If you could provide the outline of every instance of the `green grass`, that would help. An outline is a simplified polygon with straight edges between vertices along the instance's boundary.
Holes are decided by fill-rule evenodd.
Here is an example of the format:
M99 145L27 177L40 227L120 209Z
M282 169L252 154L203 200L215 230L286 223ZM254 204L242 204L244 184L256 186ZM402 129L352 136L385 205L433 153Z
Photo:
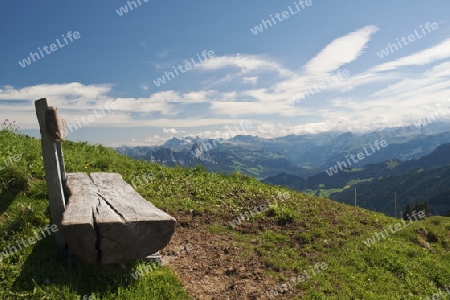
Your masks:
M357 184L361 183L365 183L373 181L373 178L369 178L365 179L356 179L348 181L347 185L346 186L346 187L350 187Z
M136 281L131 274L144 263L131 263L126 265L103 268L93 267L78 264L76 269L65 268L66 260L61 252L57 250L54 239L47 237L28 247L16 252L0 261L0 299L81 299L84 295L93 296L97 299L189 299L189 297L178 279L169 268L163 267L147 274ZM39 140L17 135L4 131L0 131L0 166L4 166L4 160L17 153L22 154L22 159L0 171L0 230L2 234L0 240L0 252L20 242L34 236L33 230L39 230L50 223L49 212ZM133 161L116 155L112 150L99 146L90 146L85 143L64 142L64 146L67 171L119 171L119 168L129 168L135 172L119 172L130 177L136 172L148 170L142 163L138 163L133 167ZM115 169L110 169L107 165L114 165Z
M305 190L305 193L317 195L320 197L329 197L331 194L336 193L342 192L345 188L341 188L325 189L320 188L317 190Z
M415 223L368 248L363 241L390 224L395 224L398 220L359 208L337 203L328 199L292 192L290 198L275 205L275 196L288 189L263 185L252 177L236 173L230 176L207 173L201 166L193 169L167 168L142 161L136 161L119 155L104 146L69 142L63 144L67 172L118 172L129 182L146 174L153 174L152 183L138 185L137 190L142 196L169 213L196 211L208 213L215 222L204 227L211 233L222 235L240 250L239 257L262 260L266 273L282 283L317 263L326 262L328 269L297 285L296 299L417 299L433 294L450 283L450 218L435 217ZM125 265L100 268L76 264L71 269L65 266L66 261L56 247L54 240L50 236L0 261L0 299L79 299L86 295L92 295L97 299L190 299L180 281L169 268L162 267L136 280L131 277L132 272L143 267L142 263L130 263ZM33 231L50 224L49 212L39 140L0 130L0 165L8 156L20 153L23 157L14 164L0 171L0 251L33 235ZM229 227L228 222L268 199L273 205L247 222L243 229ZM421 247L417 231L423 227L428 233L431 251ZM262 285L261 289L269 290L275 287Z
M370 182L374 179L372 178L367 178L369 179L364 179L352 180L348 181L346 185L342 188L337 188L327 189L323 187L326 187L322 184L320 184L318 189L316 190L309 189L304 191L305 193L312 194L316 195L320 197L328 197L332 194L335 193L339 193L345 190L346 189L350 188L354 185L361 183Z

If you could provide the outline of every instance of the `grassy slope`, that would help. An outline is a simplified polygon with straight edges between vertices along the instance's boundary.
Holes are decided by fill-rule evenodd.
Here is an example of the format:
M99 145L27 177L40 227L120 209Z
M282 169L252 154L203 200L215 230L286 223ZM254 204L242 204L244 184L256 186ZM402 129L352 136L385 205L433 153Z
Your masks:
M255 179L237 174L230 176L206 173L201 169L166 168L120 156L107 148L80 143L65 142L63 146L67 172L88 171L120 172L128 183L144 174L153 174L153 183L137 185L138 192L157 206L172 214L189 211L201 211L215 219L214 224L207 227L207 231L232 239L234 246L239 248L241 257L262 260L265 264L267 273L282 282L319 262L326 262L329 266L327 270L298 285L294 297L309 299L415 299L432 294L450 283L450 222L448 218L430 218L425 221L417 222L369 248L364 245L364 240L398 221L380 214L334 202L327 199L292 192L290 199L275 205L244 225L233 229L226 223L256 205L268 201L274 204L274 197L285 189L263 185ZM104 270L80 265L74 270L65 268L63 259L56 249L53 239L47 238L0 261L0 299L76 299L84 295L95 295L96 299L189 299L180 282L169 268L165 267L149 273L135 282L131 277L131 272L143 263L109 267ZM50 224L39 141L7 132L0 132L0 166L5 157L19 153L24 156L15 164L0 172L0 251L33 235L32 231ZM429 232L431 251L419 246L418 228L424 228ZM264 291L274 287L261 286Z

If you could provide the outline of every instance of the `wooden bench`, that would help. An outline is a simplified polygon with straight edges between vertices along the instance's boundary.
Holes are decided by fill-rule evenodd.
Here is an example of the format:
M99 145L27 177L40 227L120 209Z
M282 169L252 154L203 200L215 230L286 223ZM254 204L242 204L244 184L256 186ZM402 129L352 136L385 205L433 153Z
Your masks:
M64 120L60 119L56 108L48 106L46 97L35 101L36 113L39 122L47 188L52 222L57 225L59 230L54 234L58 247L71 250L81 259L87 263L104 265L118 263L144 258L164 248L169 242L175 230L176 220L166 213L156 207L137 193L132 187L123 180L121 175L117 173L66 173L61 143L65 138L67 132Z

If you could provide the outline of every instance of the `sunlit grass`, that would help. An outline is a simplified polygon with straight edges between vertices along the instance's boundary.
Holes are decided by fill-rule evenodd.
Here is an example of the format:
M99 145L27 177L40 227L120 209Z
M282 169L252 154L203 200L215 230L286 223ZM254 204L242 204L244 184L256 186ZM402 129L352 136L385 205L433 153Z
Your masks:
M314 196L291 192L289 199L275 203L274 199L287 189L264 185L254 178L237 173L230 176L209 173L200 167L192 169L168 168L142 161L137 161L118 155L111 148L83 143L64 142L63 146L67 172L119 172L128 183L152 173L152 179L136 185L137 192L157 206L172 214L196 211L207 213L215 222L204 227L207 232L221 235L239 250L239 256L247 260L258 259L265 265L265 273L281 283L317 263L325 262L329 266L327 270L296 286L297 299L419 299L437 292L441 288L450 284L450 222L448 218L434 217L414 224L367 248L363 242L384 227L398 221L384 215ZM151 272L135 281L130 274L141 265L134 263L102 269L80 265L75 269L68 269L52 238L48 237L37 243L0 261L0 299L78 299L84 295L93 295L98 299L189 299L178 278L166 267ZM33 230L50 224L49 214L39 140L0 131L0 160L19 152L24 157L11 167L0 171L0 251L29 236ZM252 228L252 233L242 231L240 227L233 228L227 223L257 205L269 201L272 205L246 222L243 228ZM428 232L430 250L421 247L417 231L422 228ZM260 286L268 290L274 287Z

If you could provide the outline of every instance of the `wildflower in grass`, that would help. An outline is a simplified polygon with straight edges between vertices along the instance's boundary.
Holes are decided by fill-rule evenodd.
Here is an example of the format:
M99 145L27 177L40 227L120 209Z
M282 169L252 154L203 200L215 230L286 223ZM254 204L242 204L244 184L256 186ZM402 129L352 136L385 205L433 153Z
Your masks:
M8 119L4 119L0 124L0 131L7 131L18 134L20 131L20 126L18 126L15 120L11 120L7 118Z

